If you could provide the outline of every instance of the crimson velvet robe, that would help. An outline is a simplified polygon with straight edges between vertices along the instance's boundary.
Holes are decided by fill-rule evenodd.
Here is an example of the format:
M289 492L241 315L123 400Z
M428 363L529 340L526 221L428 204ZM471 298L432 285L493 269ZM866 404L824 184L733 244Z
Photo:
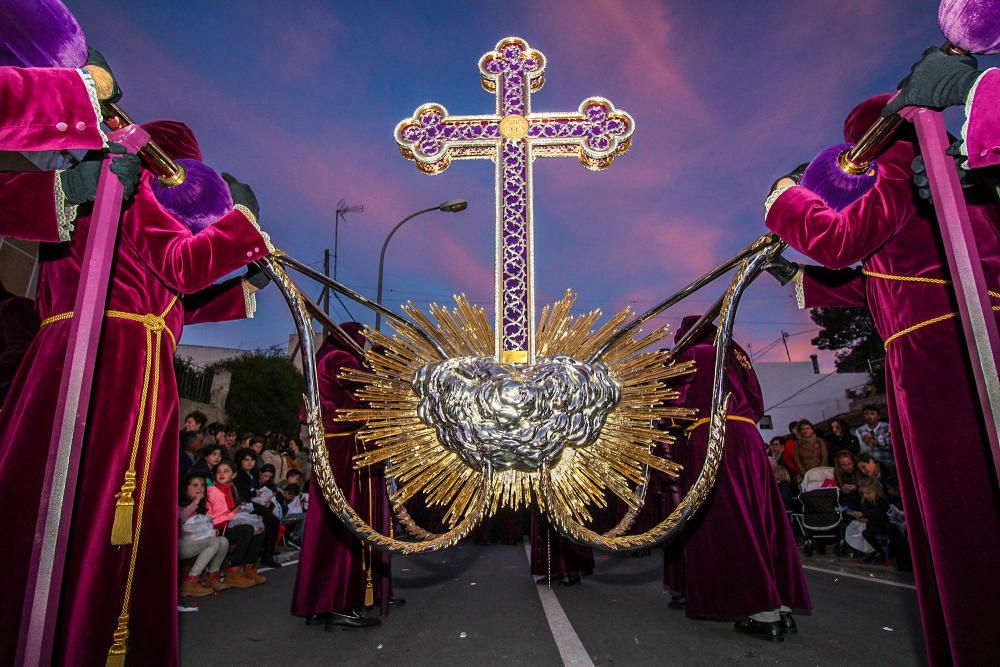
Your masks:
M34 302L24 297L18 297L5 290L0 283L0 409L3 404L21 361L26 353L39 327L39 319L35 311Z
M97 96L89 77L80 70L64 68L32 68L0 67L0 151L35 151L85 149L101 149L105 144L105 138L100 128L101 119Z
M239 281L212 287L213 281L269 253L267 240L243 212L235 209L196 236L161 207L151 192L152 173L144 172L134 200L125 206L106 306L110 311L103 324L88 422L83 443L71 537L68 546L53 659L57 665L103 665L123 607L125 582L133 549L137 549L129 613L128 665L172 665L177 663L176 603L176 527L178 395L171 357L184 324L244 316L247 311ZM90 217L85 214L76 221L79 233L72 243L42 245L36 305L44 323L16 377L0 419L0 519L7 540L5 585L0 588L0 664L12 664L38 507L38 483L48 455L46 443L56 417L54 413L71 320L64 316L73 309ZM133 545L112 546L110 539L117 494L121 488L138 430L136 507L144 505L141 533L136 512ZM28 220L53 213L46 198L39 202L28 198L13 213ZM147 326L120 314L162 315L162 331L155 317L149 320L153 354L147 358ZM37 219L38 229L54 229L53 219ZM144 406L140 412L146 371L150 377Z
M531 549L530 571L533 576L555 576L560 574L589 576L593 573L595 562L592 548L581 546L562 536L546 517L536 509L532 509L532 515L530 541Z
M391 577L388 560L378 551L367 547L348 530L328 506L314 475L309 482L310 506L307 513L291 608L292 615L303 616L360 608L364 605L367 582L367 565L370 561L373 599L380 600L382 578ZM317 372L326 439L325 444L336 481L348 502L362 518L384 534L389 533L381 517L388 501L383 467L378 466L356 471L353 466L353 457L364 445L354 436L360 424L334 421L339 411L359 406L350 384L338 377L341 370L348 368L361 369L363 362L330 336L317 353ZM341 325L363 345L364 339L358 326Z
M975 168L994 166L1000 163L1000 69L994 68L988 70L979 78L970 94L966 108L967 122L963 128L963 136L968 157L968 167Z
M755 613L777 609L783 604L800 611L812 609L800 557L756 422L763 414L764 405L760 386L747 354L735 346L727 365L728 414L752 421L728 420L723 455L713 490L688 525L684 534L684 583L669 581L675 592L687 594L687 616L716 619L736 619ZM676 387L681 394L675 404L698 409L699 418L710 418L715 348L710 331L680 354L677 362L694 360L697 373L683 377ZM679 457L685 468L685 493L697 476L707 453L709 427L704 423L689 432Z
M57 185L58 171L40 172L0 172L0 237L11 237L27 241L57 243L70 240L78 207L68 203ZM31 206L25 206L23 202L31 202Z
M911 184L914 144L900 140L892 144L878 159L879 176L872 191L838 213L805 187L794 186L779 195L770 208L765 223L791 246L833 271L806 270L797 284L801 306L855 306L868 304L878 332L886 342L886 385L894 453L907 522L928 657L932 664L987 664L1000 655L1000 636L995 631L993 619L1000 617L1000 570L995 566L1000 549L1000 507L988 443L979 415L979 403L958 316L894 335L931 319L958 312L952 286L938 283L950 279L940 236L930 210L918 207ZM993 230L1000 218L1000 209L993 205L970 205L969 212L987 283L994 290L1000 288L1000 244ZM854 142L871 123L889 96L879 96L860 104L847 119L844 138ZM848 268L860 260L865 274ZM930 279L935 282L903 281L900 277Z

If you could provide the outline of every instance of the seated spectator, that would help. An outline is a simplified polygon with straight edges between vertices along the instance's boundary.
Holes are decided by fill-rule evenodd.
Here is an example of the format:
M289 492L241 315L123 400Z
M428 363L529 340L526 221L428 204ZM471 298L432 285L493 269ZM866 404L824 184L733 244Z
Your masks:
M232 452L236 446L237 433L235 429L231 428L227 428L225 436L224 444L228 452Z
M297 440L293 439L289 439L284 455L285 462L288 469L293 469L298 470L302 473L303 481L307 481L310 476L310 465L307 453L303 452Z
M861 505L861 498L858 485L863 476L858 468L856 456L851 452L846 450L840 450L835 456L834 474L840 493L840 503L855 511L859 510Z
M182 479L190 471L194 464L198 453L203 447L203 436L199 429L194 431L182 431L180 438L179 467L179 475Z
M275 472L274 467L270 464L263 464L258 472L258 495L253 502L270 507L277 518L281 519L284 515L286 507L284 495L277 487L274 482Z
M850 430L847 424L843 419L836 418L830 421L830 433L826 440L829 450L836 453L843 451L847 451L854 455L855 459L860 453L860 444L858 439Z
M289 484L295 484L300 489L304 488L304 482L302 472L296 469L289 469L286 473L285 480L279 484L279 488L285 489Z
M215 472L215 485L207 488L208 508L208 515L212 517L213 524L231 544L230 565L226 570L224 581L231 586L239 588L247 588L260 583L266 583L267 579L257 572L256 563L264 542L263 523L252 511L252 503L241 504L233 487L234 467L227 461L222 461L217 466Z
M258 468L261 463L260 461L260 457L264 449L265 438L262 436L252 436L249 440L247 446L250 449L258 456Z
M272 568L282 567L274 558L274 552L278 536L280 522L269 506L263 506L255 502L259 494L259 487L256 475L257 457L256 453L250 448L240 449L234 459L236 470L233 486L241 503L250 504L251 511L262 519L264 527L264 541L261 554L261 563Z
M799 421L793 421L788 424L789 431L789 435L785 437L784 448L785 448L784 457L784 463L785 467L789 472L792 484L795 485L801 476L801 471L799 471L795 463L794 455Z
M225 458L225 449L223 445L216 444L203 447L200 451L197 459L189 471L190 474L197 474L205 479L206 485L210 486L214 484L215 467Z
M278 482L283 482L288 471L288 467L283 456L277 451L281 445L281 438L272 436L265 441L262 452L260 452L260 460L262 464L272 466L274 470L274 480Z
M797 434L794 457L796 469L801 476L814 467L827 466L829 458L827 446L824 440L817 435L811 422L804 419L798 422Z
M869 476L859 481L859 487L862 501L860 510L854 513L854 517L866 524L863 537L875 550L868 559L880 563L885 561L885 548L888 543L888 516L889 504L885 497L882 486L877 479Z
M202 412L195 410L188 414L185 419L183 431L188 432L197 431L201 431L206 427L207 421L207 416Z
M208 434L213 440L213 442L208 442L208 438L206 438L206 444L216 444L224 446L226 429L225 425L218 422L214 422L205 427Z
M231 587L220 579L219 571L228 552L229 544L226 538L217 534L212 518L208 515L207 498L205 481L201 476L188 474L184 479L180 493L178 554L180 559L195 558L194 563L185 576L180 589L180 595L198 597L224 590ZM207 566L208 586L203 585L199 577Z
M238 440L237 449L242 449L249 448L251 439L254 434L247 432L241 435Z
M861 444L862 453L868 453L881 463L886 463L894 466L894 459L889 425L880 419L880 411L878 407L869 404L863 407L864 423L857 429L856 434Z
M300 493L300 487L294 483L288 483L282 491L286 504L287 510L283 522L290 527L291 533L290 541L296 546L301 545L302 532L305 524L305 519L306 509L303 496L309 495Z
M880 462L871 453L863 453L858 458L858 467L864 477L870 477L879 481L882 486L885 496L890 503L902 507L898 478L896 474L895 468L892 464Z

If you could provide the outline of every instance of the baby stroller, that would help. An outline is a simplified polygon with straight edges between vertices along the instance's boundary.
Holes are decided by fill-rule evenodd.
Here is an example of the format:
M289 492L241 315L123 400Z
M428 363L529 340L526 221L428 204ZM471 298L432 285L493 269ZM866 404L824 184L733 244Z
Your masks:
M818 545L820 553L825 553L825 543L817 539L827 540L835 544L840 543L842 514L838 511L839 501L839 490L835 483L833 467L815 467L806 472L801 482L799 495L797 499L801 508L801 513L793 513L793 517L798 524L804 537L803 548L804 554L810 557Z

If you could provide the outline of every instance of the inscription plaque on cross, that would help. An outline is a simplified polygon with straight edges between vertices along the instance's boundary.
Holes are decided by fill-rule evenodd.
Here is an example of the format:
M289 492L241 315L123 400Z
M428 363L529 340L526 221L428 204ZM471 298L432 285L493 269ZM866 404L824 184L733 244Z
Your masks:
M533 194L532 162L538 157L577 157L587 169L602 170L610 166L616 157L629 149L634 128L633 118L602 97L588 97L575 112L531 112L531 93L539 91L544 83L545 56L519 37L500 39L494 50L483 55L478 64L483 88L497 96L495 114L451 116L445 107L436 103L424 104L395 127L395 138L403 155L425 173L438 174L445 170L452 160L489 159L495 162L496 229L495 234L495 348L498 361L511 363L533 363L535 323L532 202Z

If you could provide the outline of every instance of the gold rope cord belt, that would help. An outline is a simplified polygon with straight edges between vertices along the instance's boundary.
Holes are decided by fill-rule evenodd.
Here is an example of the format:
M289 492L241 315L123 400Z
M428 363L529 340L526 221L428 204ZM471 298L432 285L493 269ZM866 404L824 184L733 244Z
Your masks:
M709 423L711 419L706 417L698 420L686 428L685 432L689 434L701 426ZM734 415L729 415L725 418L729 421L740 421L756 425L756 421L750 418Z
M176 294L160 315L149 313L143 315L115 310L105 310L105 317L135 322L143 324L146 340L146 360L141 394L129 463L119 492L116 496L115 511L111 534L111 544L117 546L133 544L126 577L122 608L106 662L107 667L124 666L128 637L129 608L148 481L155 430L160 372L159 358L164 330L176 349L176 339L173 333L166 325L164 318L179 300ZM143 475L133 531L133 511L136 505L132 495L136 488L136 465L146 413L147 401L151 402L146 440ZM72 311L45 318L41 323L41 327L74 317Z
M951 281L946 279L897 275L881 273L862 269L862 274L871 278L894 281L940 285L952 285ZM957 317L959 313L955 311L919 322L889 336L884 342L884 349L888 349L889 344L899 338L925 327ZM1000 298L1000 292L988 289L988 295L992 298ZM1000 306L996 305L991 307L993 311L1000 311Z

